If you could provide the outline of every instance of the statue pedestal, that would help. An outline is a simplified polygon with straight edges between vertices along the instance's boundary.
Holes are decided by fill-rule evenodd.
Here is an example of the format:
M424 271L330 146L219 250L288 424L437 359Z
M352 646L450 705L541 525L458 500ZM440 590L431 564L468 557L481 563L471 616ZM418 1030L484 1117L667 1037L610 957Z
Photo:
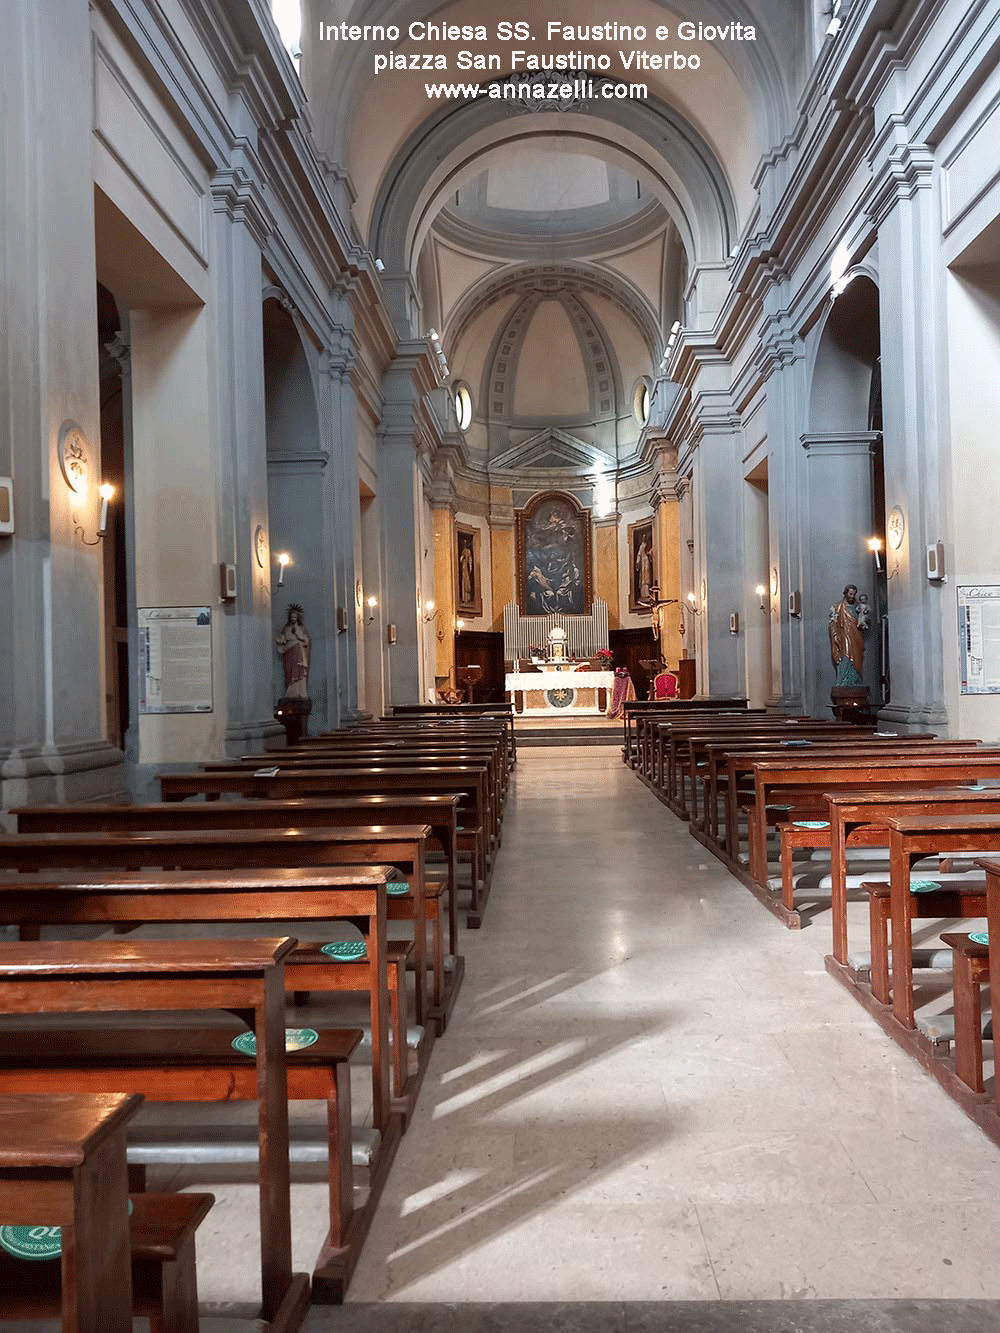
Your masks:
M302 736L308 734L308 719L312 708L311 700L282 697L276 706L274 716L285 728L287 745L291 747L298 744Z
M876 720L875 713L871 706L868 686L837 686L831 687L831 708L837 721L863 725L873 725Z

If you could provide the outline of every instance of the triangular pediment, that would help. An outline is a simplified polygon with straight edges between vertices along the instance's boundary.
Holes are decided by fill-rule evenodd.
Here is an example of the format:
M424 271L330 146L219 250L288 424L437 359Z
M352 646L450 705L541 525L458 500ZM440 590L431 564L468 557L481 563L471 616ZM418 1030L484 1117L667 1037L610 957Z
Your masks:
M545 428L505 450L490 461L490 470L518 473L542 470L587 474L614 470L616 461L595 446L557 428Z

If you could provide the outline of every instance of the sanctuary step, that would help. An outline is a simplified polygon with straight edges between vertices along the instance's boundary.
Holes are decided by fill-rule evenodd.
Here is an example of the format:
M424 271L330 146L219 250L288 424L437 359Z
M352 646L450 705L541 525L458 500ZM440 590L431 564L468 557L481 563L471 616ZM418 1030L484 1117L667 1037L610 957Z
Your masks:
M622 745L622 729L620 724L610 721L598 722L593 725L573 725L570 721L543 724L535 723L529 724L518 718L515 724L518 747L558 747L574 745L601 745L614 746L620 749Z

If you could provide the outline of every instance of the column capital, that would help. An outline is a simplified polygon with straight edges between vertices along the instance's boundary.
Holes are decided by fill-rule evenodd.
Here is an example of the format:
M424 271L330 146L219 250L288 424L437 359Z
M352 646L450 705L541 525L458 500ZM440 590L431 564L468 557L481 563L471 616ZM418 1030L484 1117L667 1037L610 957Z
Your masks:
M254 240L262 249L271 233L270 224L264 204L262 189L256 178L242 166L229 166L218 171L213 177L210 184L213 212L226 217L233 223L241 223L247 227Z
M899 203L914 198L919 191L931 189L933 181L934 154L926 144L910 142L905 119L897 114L888 117L878 134L868 155L872 170L872 182L863 207L865 215L877 229Z
M830 456L869 455L880 438L880 432L860 431L854 432L811 433L800 435L800 442L808 457Z

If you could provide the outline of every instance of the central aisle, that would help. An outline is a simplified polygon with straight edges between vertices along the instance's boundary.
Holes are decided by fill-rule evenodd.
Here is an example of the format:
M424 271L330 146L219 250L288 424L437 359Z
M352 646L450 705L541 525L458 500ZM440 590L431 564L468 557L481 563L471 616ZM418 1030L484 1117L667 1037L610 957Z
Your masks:
M800 933L787 932L709 855L623 765L617 747L521 750L485 925L479 933L463 931L467 976L451 1026L439 1043L350 1291L349 1302L637 1301L904 1297L997 1298L1000 1288L994 1248L1000 1202L1000 1154L823 970L827 919ZM308 1329L337 1328L337 1311L313 1311ZM933 1224L912 1220L933 1207Z

